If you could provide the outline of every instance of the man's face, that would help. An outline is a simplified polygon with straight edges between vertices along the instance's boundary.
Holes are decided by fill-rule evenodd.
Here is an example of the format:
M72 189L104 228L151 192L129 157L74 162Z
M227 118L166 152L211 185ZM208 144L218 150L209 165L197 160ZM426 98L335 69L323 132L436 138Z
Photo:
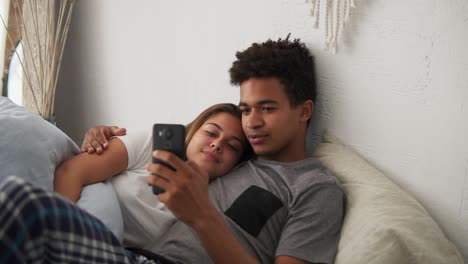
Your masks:
M307 120L303 118L303 109L302 105L292 108L289 101L283 85L278 78L251 78L240 84L240 101L239 105L242 112L242 123L243 129L256 154L265 159L280 161L293 161L305 158L305 130Z

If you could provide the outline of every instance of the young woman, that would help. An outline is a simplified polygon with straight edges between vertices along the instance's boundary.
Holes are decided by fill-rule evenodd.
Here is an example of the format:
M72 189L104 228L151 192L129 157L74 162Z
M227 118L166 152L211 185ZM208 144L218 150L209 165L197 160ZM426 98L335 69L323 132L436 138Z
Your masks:
M145 258L124 249L112 233L98 220L71 203L54 194L32 185L16 177L12 176L6 178L0 182L0 238L0 263L18 263L41 262L56 263L76 262L95 263L170 263L163 257L149 254L153 262L146 262ZM83 153L63 163L56 171L54 182L55 190L74 202L79 198L81 189L84 185L113 178L120 181L115 184L117 193L134 187L128 184L136 179L142 180L149 175L145 167L151 160L151 139L136 140L129 136L111 139L107 151L101 155L92 155ZM188 125L186 139L188 163L206 175L207 179L222 176L242 160L249 158L252 152L242 130L238 107L232 104L218 104L207 109ZM152 231L158 232L152 239L158 240L158 235L164 235L164 227L170 227L171 222L178 220L158 202L157 198L143 180L135 184L145 195L137 195L126 205L125 199L121 200L121 206L131 213L129 219L133 221L139 221L149 215L141 212L154 210L149 221L151 227L137 230L135 235L128 237L137 241L130 241L127 246L140 246L140 243L147 243ZM130 211L134 205L145 211ZM123 192L122 197L129 194ZM127 216L125 210L122 215Z
M234 104L217 104L203 111L194 121L187 125L186 136L186 151L187 159L194 162L198 167L207 173L210 178L214 178L224 175L240 161L246 159L252 155L252 150L242 130L241 123L241 113ZM151 135L147 136L143 142L141 135L129 136L111 140L107 151L100 155L92 155L85 153L76 156L60 165L56 170L54 180L54 187L55 191L75 202L79 199L82 187L86 185L107 180L126 171L133 171L146 177L148 173L145 166L151 162Z
M151 163L152 141L152 133L137 133L111 139L107 150L101 155L83 153L65 162L57 168L54 179L55 191L75 202L78 200L82 187L86 185L110 179L118 197L124 224L124 233L123 242L125 246L139 248L154 249L158 248L158 240L177 219L153 193L151 187L146 184L148 173L146 166ZM186 127L186 154L188 161L193 163L211 179L224 175L242 160L248 159L252 155L252 150L245 137L240 122L241 114L237 106L230 104L217 104L205 110Z

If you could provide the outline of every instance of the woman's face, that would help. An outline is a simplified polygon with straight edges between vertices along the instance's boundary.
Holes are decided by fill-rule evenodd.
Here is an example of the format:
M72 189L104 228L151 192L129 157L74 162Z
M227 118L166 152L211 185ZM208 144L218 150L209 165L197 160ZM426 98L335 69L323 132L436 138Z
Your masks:
M240 120L232 115L227 113L218 113L207 120L194 134L187 147L186 155L188 159L194 162L212 178L218 177L224 175L238 163L247 143L242 128Z

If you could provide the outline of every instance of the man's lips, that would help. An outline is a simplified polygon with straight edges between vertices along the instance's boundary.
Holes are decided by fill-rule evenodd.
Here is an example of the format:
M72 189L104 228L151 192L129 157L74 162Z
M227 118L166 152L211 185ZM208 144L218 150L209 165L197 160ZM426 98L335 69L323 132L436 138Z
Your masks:
M249 134L248 139L251 144L258 144L263 143L266 139L267 135L261 134L263 135L250 135Z
M201 152L205 155L205 157L208 159L213 161L217 163L219 163L219 161L215 154L211 152L207 151L203 151L205 152Z

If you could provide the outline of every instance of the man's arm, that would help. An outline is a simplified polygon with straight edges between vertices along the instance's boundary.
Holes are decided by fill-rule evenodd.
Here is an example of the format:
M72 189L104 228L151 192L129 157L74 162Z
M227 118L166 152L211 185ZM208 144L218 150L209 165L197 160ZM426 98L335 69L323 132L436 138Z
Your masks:
M191 226L196 232L205 249L212 259L214 263L259 263L254 257L250 255L240 243L226 224L218 211L213 207L207 211L207 214Z
M126 148L123 142L118 139L114 139L109 142L108 150L101 155L94 155L86 153L82 153L64 162L56 169L54 177L54 190L66 197L75 202L80 198L81 190L83 186L94 183L104 181L109 178L122 172L127 168L128 160L128 156Z
M153 163L146 168L153 174L148 177L148 183L166 189L165 193L158 195L160 201L165 203L167 206L178 219L191 227L196 233L205 249L214 262L219 264L230 263L234 264L243 263L247 264L252 263L259 263L240 243L224 221L221 215L210 201L208 191L208 176L199 169L197 165L190 161L184 162L174 155L168 152L162 151L156 151L154 155L155 157L165 161L178 170L175 172L162 165Z
M313 263L302 260L294 257L288 256L277 256L275 259L275 264L322 264L320 263Z

